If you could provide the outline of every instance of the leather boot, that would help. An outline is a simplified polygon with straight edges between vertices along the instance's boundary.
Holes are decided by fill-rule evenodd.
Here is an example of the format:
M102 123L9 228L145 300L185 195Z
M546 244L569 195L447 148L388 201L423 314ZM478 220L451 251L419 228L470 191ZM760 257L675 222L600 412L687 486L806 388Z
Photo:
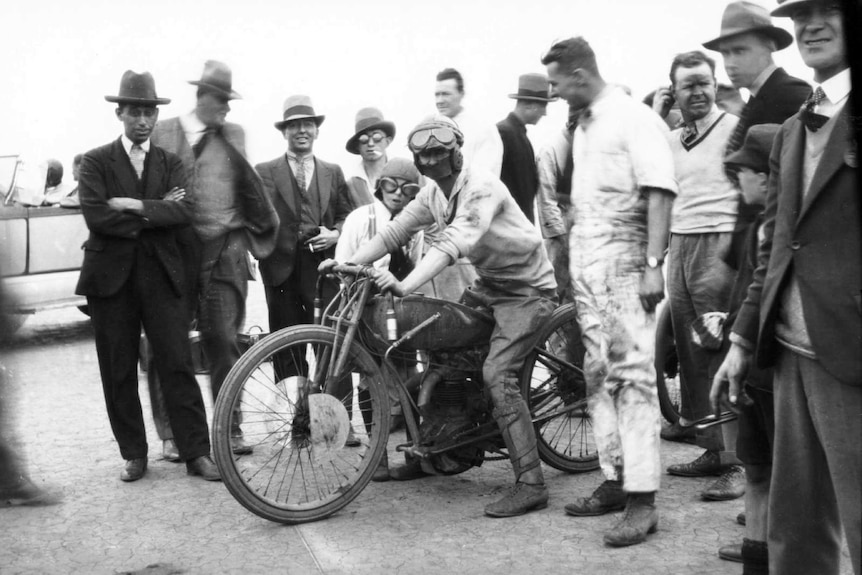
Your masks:
M535 431L530 418L529 410L525 401L507 403L494 410L493 414L499 426L511 460L515 477L515 485L505 497L485 507L485 514L492 517L508 517L521 515L529 511L547 507L549 492L544 483L536 442Z
M655 492L648 493L629 493L624 517L609 531L604 536L604 543L610 546L618 547L634 545L643 542L648 534L653 533L657 530L658 516L654 501Z

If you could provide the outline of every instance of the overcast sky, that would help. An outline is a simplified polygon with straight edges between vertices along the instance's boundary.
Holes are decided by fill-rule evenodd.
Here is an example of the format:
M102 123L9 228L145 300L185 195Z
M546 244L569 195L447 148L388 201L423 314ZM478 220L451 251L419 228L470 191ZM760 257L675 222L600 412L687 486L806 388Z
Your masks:
M232 67L234 87L244 98L233 103L228 119L245 126L250 160L255 164L283 153L286 144L272 124L281 118L282 102L289 94L310 94L317 113L327 115L314 151L321 157L344 165L357 161L343 149L353 132L355 111L364 106L378 106L398 127L394 155L406 155L405 136L422 117L434 111L434 75L447 65L459 69L466 79L465 106L490 122L502 119L514 105L506 95L516 91L518 74L545 71L539 60L554 40L581 34L592 44L605 80L628 85L638 99L666 82L670 63L675 53L701 48L700 44L718 36L725 0L438 0L429 3L406 0L317 0L310 2L263 0L227 1L17 0L14 7L5 6L0 65L0 154L20 153L33 162L56 156L69 172L72 156L118 137L121 127L104 95L117 93L120 77L126 69L153 73L159 96L174 99L159 111L163 119L187 112L193 107L195 88L187 81L199 79L205 59L220 59ZM531 136L538 146L565 121L565 103L555 103ZM794 45L776 54L776 60L793 74L810 81L810 72L802 63ZM727 82L717 53L709 53L719 61L719 81ZM792 31L788 19L776 19L774 23ZM777 4L774 0L762 4L771 9Z

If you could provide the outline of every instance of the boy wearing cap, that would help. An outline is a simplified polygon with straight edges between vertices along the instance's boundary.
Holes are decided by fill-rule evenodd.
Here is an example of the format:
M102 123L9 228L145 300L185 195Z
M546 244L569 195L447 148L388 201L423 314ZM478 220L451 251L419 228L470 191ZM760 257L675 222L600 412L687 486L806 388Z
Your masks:
M857 440L862 434L862 311L862 234L857 149L848 103L851 86L841 5L825 0L783 0L771 15L792 18L798 50L805 64L813 69L816 87L799 112L784 123L773 144L764 224L765 236L759 248L757 270L730 334L731 346L714 382L716 403L740 404L740 387L753 359L759 367L774 367L775 436L768 516L769 571L782 574L838 574L841 568L842 528L846 538L854 573L862 573L862 513L860 491L862 456Z
M736 409L738 424L736 455L744 464L746 482L745 486L746 536L741 544L726 545L719 549L719 556L723 559L745 563L744 573L754 575L768 573L768 558L766 538L767 507L771 472L771 457L774 432L774 416L771 369L752 369L747 376L743 393L750 399ZM742 148L731 154L725 160L726 167L734 172L741 188L742 198L741 208L752 216L738 219L731 251L725 259L728 266L737 270L731 294L731 304L726 320L716 323L715 335L722 340L722 350L726 352L729 342L726 336L746 295L757 261L757 249L763 234L763 216L769 172L769 156L774 138L780 128L778 124L753 125L748 131ZM713 386L710 398L714 404L719 389Z
M351 211L361 206L371 204L375 201L372 192L377 189L377 181L388 160L386 151L393 139L396 131L394 123L385 120L381 111L372 107L359 109L355 118L355 133L347 142L345 147L349 153L359 155L361 159L354 168L353 174L347 178L347 185L350 201Z
M464 137L453 121L446 116L437 115L419 124L408 137L415 165L430 181L401 213L353 256L354 263L369 263L407 243L412 235L432 224L438 225L439 233L434 243L413 271L400 281L389 271L378 271L376 281L379 287L400 296L411 293L463 256L468 256L480 277L468 291L470 300L492 310L496 323L483 369L483 379L494 406L493 414L501 430L512 463L516 481L514 489L502 499L485 507L485 514L494 517L510 517L546 507L548 498L536 445L536 438L528 407L520 391L517 374L534 342L534 334L554 309L556 283L538 231L528 220L500 180L480 170L474 171L465 165L460 150ZM326 262L321 267L322 272L332 263Z
M204 405L192 367L188 331L186 268L178 244L181 232L192 220L193 203L185 193L186 180L179 157L152 144L149 138L158 117L157 107L171 101L156 96L154 80L149 73L137 74L129 70L123 75L118 96L105 96L107 101L117 103L116 116L124 125L124 133L114 142L87 152L82 160L79 186L82 212L90 231L76 293L87 296L109 419L122 456L126 461L120 479L127 482L139 480L146 473L148 449L138 390L137 365L140 333L142 325L154 351L155 366L162 380L167 413L181 458L186 461L188 475L199 475L208 480L220 480L219 472L209 455L210 445Z

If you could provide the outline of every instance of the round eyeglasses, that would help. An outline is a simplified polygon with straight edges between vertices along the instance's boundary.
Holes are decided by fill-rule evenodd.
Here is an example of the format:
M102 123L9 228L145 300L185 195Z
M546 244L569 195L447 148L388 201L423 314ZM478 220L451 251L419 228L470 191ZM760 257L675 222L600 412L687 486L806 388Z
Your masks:
M383 177L378 182L378 187L385 193L394 193L400 190L402 194L408 197L415 197L421 189L419 185L409 182L407 182L400 184L394 179L390 177Z

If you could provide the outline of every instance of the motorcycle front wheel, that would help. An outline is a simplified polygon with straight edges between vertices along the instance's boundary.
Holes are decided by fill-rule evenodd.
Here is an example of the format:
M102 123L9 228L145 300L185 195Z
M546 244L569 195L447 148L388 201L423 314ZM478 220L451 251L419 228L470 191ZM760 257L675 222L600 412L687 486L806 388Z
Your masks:
M304 325L283 329L257 342L238 361L227 376L214 407L213 428L214 456L225 485L233 497L251 512L271 521L289 524L303 523L326 518L350 503L367 485L385 450L389 431L389 399L380 369L370 354L355 341L349 349L345 365L337 382L325 381L343 346L343 337L328 327ZM240 438L251 452L237 456L236 443Z
M539 333L536 345L526 358L521 380L521 389L528 403L536 430L538 450L542 461L557 469L572 473L592 471L599 467L598 453L593 433L593 427L586 405L586 385L583 373L584 350L574 304L566 304L556 309L549 320Z

